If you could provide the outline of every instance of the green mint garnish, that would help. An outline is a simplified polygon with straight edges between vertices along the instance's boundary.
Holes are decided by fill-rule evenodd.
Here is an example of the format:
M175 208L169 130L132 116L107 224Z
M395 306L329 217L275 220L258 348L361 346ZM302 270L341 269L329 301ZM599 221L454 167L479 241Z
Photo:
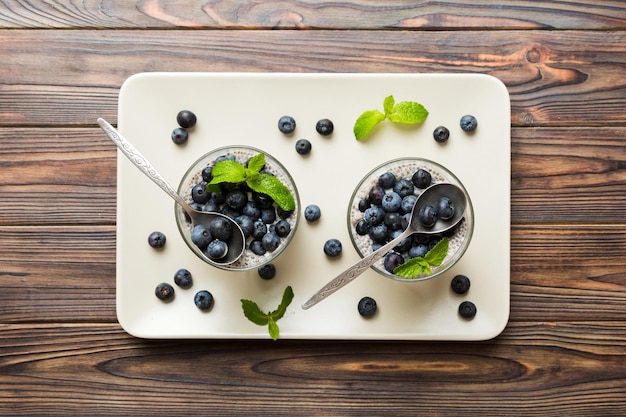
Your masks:
M440 266L448 253L449 245L449 238L443 237L431 250L426 253L424 257L415 257L400 265L393 269L393 273L398 276L406 278L412 278L423 273L430 274L432 266Z
M279 336L279 328L276 322L283 317L286 312L287 308L292 301L294 296L291 286L287 286L284 291L281 302L277 309L271 312L265 313L260 308L255 302L241 298L242 307L244 315L252 322L258 325L263 326L267 325L269 334L272 339L276 341Z
M224 183L246 183L252 190L270 196L282 210L291 211L295 209L295 200L288 188L277 178L270 174L260 172L265 164L265 156L262 152L249 159L247 167L235 161L229 160L223 160L214 165L212 169L212 179L207 186L207 191L218 191L217 184Z
M407 101L396 103L394 97L391 95L384 99L383 106L384 113L377 110L370 110L366 111L359 116L355 123L353 130L356 139L360 141L365 138L374 127L385 119L387 119L394 123L411 124L418 124L425 120L429 113L422 105L416 102Z

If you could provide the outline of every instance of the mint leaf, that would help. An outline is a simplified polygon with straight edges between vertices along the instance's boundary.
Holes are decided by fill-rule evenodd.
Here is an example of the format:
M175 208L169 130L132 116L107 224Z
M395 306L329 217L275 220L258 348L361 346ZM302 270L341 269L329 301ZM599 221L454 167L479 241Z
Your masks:
M408 101L397 103L392 95L388 95L383 102L383 109L384 113L377 110L369 110L362 113L357 119L353 128L353 132L356 139L360 141L364 139L376 125L386 119L394 123L411 124L418 124L425 120L429 113L424 106L416 102Z
M411 278L424 273L429 274L431 273L431 266L440 266L447 254L449 249L449 238L443 237L431 250L426 253L424 257L415 257L400 265L393 269L393 273L398 276L406 278Z
M295 201L289 190L279 179L272 175L260 173L260 174L254 176L247 179L246 183L254 191L265 194L271 197L281 209L288 211L295 210Z
M387 113L387 118L394 123L415 124L423 122L429 113L420 103L404 101L406 102L401 102L395 105L390 113Z
M245 299L241 299L242 306L244 314L250 321L258 325L264 325L268 324L269 319L267 314L263 312L255 302Z
M379 123L385 119L385 115L377 110L371 110L363 113L359 117L355 123L353 130L356 139L361 140Z
M258 154L249 159L248 164L248 169L252 172L257 173L261 171L265 164L265 156L262 152Z
M279 336L279 328L276 322L283 317L294 296L291 286L287 286L284 290L281 302L277 308L277 309L269 313L264 313L255 302L241 298L242 308L245 316L252 322L260 326L268 325L268 333L273 340L277 340Z
M232 183L239 183L245 181L246 177L245 172L245 167L237 162L230 160L223 160L214 165L211 172L213 177L209 184L217 184L225 182Z

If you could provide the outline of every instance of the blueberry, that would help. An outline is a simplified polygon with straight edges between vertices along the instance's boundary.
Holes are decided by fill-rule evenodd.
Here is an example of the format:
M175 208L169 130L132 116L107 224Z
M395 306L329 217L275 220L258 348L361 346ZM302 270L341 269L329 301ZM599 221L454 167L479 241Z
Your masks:
M200 207L200 211L209 212L218 212L220 209L219 205L213 200L209 200L208 202Z
M388 253L387 253L384 258L384 266L385 270L393 274L393 270L398 266L404 263L404 258L398 252L392 251Z
M203 183L198 183L191 189L191 194L193 201L199 204L204 204L208 202L211 197L211 193L206 190L206 185Z
M334 127L333 123L331 120L327 119L320 119L316 124L316 130L320 135L327 136L333 133Z
M464 115L460 120L460 125L462 129L463 130L467 132L471 132L475 130L477 127L477 120L474 116L470 115Z
M428 251L428 247L424 244L416 244L412 246L411 247L408 252L409 257L412 258L421 257L421 258L425 257L425 256Z
M371 206L371 203L369 199L364 198L364 199L359 200L358 207L359 211L361 212L365 212L365 210Z
M214 303L214 299L211 293L205 290L201 290L196 293L194 297L194 302L197 307L201 310L205 311L211 309Z
M369 236L372 241L377 242L383 242L387 240L387 236L388 230L387 226L383 223L375 225L372 225L369 231Z
M196 115L192 112L188 110L181 110L177 115L177 116L176 120L180 127L185 128L191 128L195 126L197 121L197 119Z
M368 234L370 229L370 225L363 219L361 219L356 223L355 227L356 233L361 236L367 235Z
M381 224L384 220L385 212L381 207L376 206L372 206L365 211L363 218L370 226Z
M387 213L385 214L383 223L387 226L389 230L401 230L402 228L402 217L399 213L395 212L390 212L392 213Z
M225 241L229 240L232 233L232 226L231 222L224 218L220 217L216 217L210 222L209 227L210 231L214 239Z
M434 138L436 142L442 143L446 142L449 138L450 133L448 129L447 128L443 126L439 126L434 130L433 135Z
M296 127L296 122L294 118L290 116L283 116L279 119L278 124L278 129L283 133L288 134L292 133L295 129Z
M340 255L342 251L342 246L341 242L337 239L330 239L325 242L324 247L324 252L327 256L332 257L336 257Z
M287 219L291 217L294 211L295 210L283 210L282 208L278 207L276 208L276 212L279 218L283 219Z
M201 172L202 177L203 181L207 182L207 183L211 181L213 177L212 176L212 166L206 166Z
M207 252L208 257L214 260L218 260L224 258L228 251L228 245L223 240L215 239L210 242L206 249L206 254Z
M309 222L314 222L320 219L321 215L321 211L320 207L314 204L311 204L306 207L304 211L304 215L305 219Z
M378 185L372 187L369 192L369 199L371 203L372 204L376 205L380 205L384 196L385 192L383 188Z
M273 204L273 199L267 195L262 193L253 192L252 196L254 202L259 209L265 209L271 207Z
M259 220L254 221L251 236L255 239L256 239L260 240L267 232L268 231L267 226L261 219L257 219Z
M182 128L176 128L172 131L171 136L171 138L174 143L178 145L181 145L185 143L188 139L188 133L186 129Z
M295 143L295 148L297 153L303 155L309 154L311 152L312 146L310 141L306 139L300 139Z
M463 301L459 306L458 311L462 318L471 319L475 317L477 310L475 304L469 301Z
M156 231L151 233L148 237L148 242L151 247L156 248L161 248L165 245L166 241L166 236L162 232Z
M411 236L409 236L401 240L401 242L394 247L394 250L400 253L405 253L409 251L413 244ZM389 240L392 240L398 237L400 237L398 236L404 232L401 230L393 230L389 236Z
M425 205L420 208L419 213L419 219L422 224L426 227L433 227L437 220L437 211L433 206L429 205Z
M174 297L174 289L170 284L166 283L161 283L156 286L155 293L156 297L163 301L168 301Z
M226 195L225 204L231 208L235 210L240 211L245 207L248 202L248 198L247 194L242 191L237 189L231 191Z
M251 236L254 228L254 222L249 216L245 215L241 215L235 218L235 222L239 225L246 238Z
M414 206L417 200L417 196L413 194L405 196L402 200L401 207L401 211L404 213L411 213Z
M210 229L207 225L199 224L194 226L191 232L191 240L199 249L204 250L209 244L213 239Z
M418 188L424 189L431 185L432 177L429 172L425 170L420 168L412 176L411 182Z
M441 219L447 220L453 217L455 213L455 205L448 197L444 196L437 201L436 208L438 214Z
M269 252L272 252L276 250L280 245L281 241L280 237L276 234L271 232L267 232L263 237L261 241L264 249Z
M380 175L378 179L378 185L384 189L391 189L395 183L396 182L396 178L394 174L392 172L388 171Z
M271 207L264 209L261 210L261 219L264 223L269 224L273 224L276 219L276 211L275 209L272 205Z
M276 273L276 268L274 264L269 263L262 266L258 269L258 273L261 278L267 280L274 278Z
M369 297L362 297L358 303L357 309L360 315L364 317L370 317L376 313L377 309L377 303L373 298Z
M279 220L275 225L275 233L280 237L284 237L288 236L291 231L291 227L290 223L286 220L282 219L284 220Z
M186 269L182 268L177 271L174 276L174 280L175 284L179 286L179 287L186 288L190 287L192 284L192 276L190 272Z
M381 205L384 210L388 212L396 212L400 210L402 203L402 197L397 193L392 191L386 193L381 201Z
M259 219L261 216L261 211L256 205L253 201L248 201L242 210L242 214L247 216L254 220Z
M408 195L410 195L414 193L414 184L410 181L406 179L400 179L398 180L397 180L393 187L393 191L397 193L402 198L403 198Z
M468 292L470 287L470 281L468 277L464 275L456 275L451 281L451 287L453 291L457 294L464 294Z
M263 255L267 252L263 246L261 240L257 239L251 241L249 245L249 249L255 254L259 256Z

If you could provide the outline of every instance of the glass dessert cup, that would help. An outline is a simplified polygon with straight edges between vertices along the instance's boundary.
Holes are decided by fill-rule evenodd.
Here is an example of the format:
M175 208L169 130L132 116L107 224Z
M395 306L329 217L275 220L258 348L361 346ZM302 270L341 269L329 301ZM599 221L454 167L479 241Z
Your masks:
M274 175L285 185L290 192L295 202L295 209L286 214L280 210L275 202L272 206L275 210L275 221L266 224L267 228L283 219L289 223L290 231L286 236L280 238L280 242L276 250L268 250L262 255L255 253L249 248L254 239L251 235L246 237L246 247L242 256L234 262L229 264L210 264L220 269L232 271L247 271L256 269L273 261L285 250L294 237L300 218L300 201L298 191L293 179L285 167L277 160L265 151L249 146L228 146L212 150L195 161L185 173L178 188L179 195L190 204L199 209L207 209L211 204L198 204L192 197L192 188L198 184L206 184L202 176L204 168L214 166L219 158L232 158L244 166L250 158L259 154L265 154L265 166L262 171ZM206 263L206 259L201 250L191 239L192 226L187 215L181 207L176 204L175 211L176 224L183 239L192 252ZM244 184L236 186L248 195L248 201L252 201L252 191ZM225 203L218 201L218 212L225 208ZM228 184L225 188L232 189L233 185ZM234 213L224 213L233 217ZM226 194L222 192L222 198Z
M442 235L412 235L412 245L423 244L432 249L434 242L444 236L449 239L449 249L443 261L437 266L430 265L430 273L425 272L409 278L398 276L385 269L384 264L385 256L370 267L384 277L403 282L418 282L434 278L444 273L454 266L462 257L471 241L474 225L474 217L472 203L467 191L459 179L451 172L440 164L426 159L414 157L408 157L391 160L378 166L365 175L356 187L352 195L348 208L347 217L349 234L353 245L359 255L363 258L371 253L377 247L368 234L360 235L357 231L357 223L364 217L364 213L359 208L361 201L368 198L371 189L378 184L379 176L391 171L397 179L406 179L410 181L414 173L420 169L427 171L431 177L431 184L442 183L450 183L459 187L465 195L467 201L464 218L458 226ZM424 189L414 186L413 194L417 197L422 193ZM403 256L405 262L410 258L406 251L397 251ZM400 211L400 215L411 216L405 212Z

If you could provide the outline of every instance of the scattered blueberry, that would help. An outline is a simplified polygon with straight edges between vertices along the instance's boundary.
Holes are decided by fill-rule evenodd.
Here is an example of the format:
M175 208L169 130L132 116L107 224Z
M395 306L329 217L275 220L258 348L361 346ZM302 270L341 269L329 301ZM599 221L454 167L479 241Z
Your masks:
M451 281L451 287L453 291L457 294L464 294L468 292L470 287L470 281L468 277L464 275L456 275Z
M333 123L331 120L327 119L320 119L316 124L316 130L320 135L327 136L333 133L334 127Z
M373 298L369 297L364 297L360 299L357 307L359 314L364 317L370 317L375 314L377 310L377 306L376 302Z
M156 231L151 233L148 237L148 242L151 247L156 248L161 248L165 245L166 241L166 236L162 232Z
M474 116L470 115L464 115L460 120L460 125L462 129L463 130L467 132L471 132L475 130L477 127L477 120Z
M269 252L273 252L274 251L280 246L280 242L281 242L280 238L276 233L268 232L263 237L261 241L262 244L264 249Z
M434 140L440 143L442 143L446 142L449 138L450 133L448 129L447 128L443 126L439 126L434 130L433 134Z
M192 284L192 277L191 273L187 269L181 268L176 272L174 276L174 280L175 284L179 286L179 287L186 288L190 287Z
M276 268L274 264L270 263L262 266L258 269L258 273L261 278L267 280L274 278L276 273Z
M412 182L417 188L424 189L431 185L432 177L430 173L426 170L422 169L418 169L412 176Z
M342 251L342 246L341 242L337 239L330 239L325 242L324 247L324 252L327 256L332 257L336 257L340 255Z
M433 206L429 205L425 205L420 208L419 213L419 219L422 224L426 227L433 227L437 220L437 211Z
M199 204L204 204L208 202L211 197L211 193L207 191L204 183L199 183L194 185L191 191L191 194L193 201Z
M223 242L228 241L232 233L232 224L227 219L220 217L216 217L210 222L209 227L210 231L214 239L225 241Z
M384 189L391 189L394 185L396 181L396 177L395 176L392 172L388 171L379 176L378 181L378 185Z
M181 145L185 143L188 139L188 133L186 129L182 128L179 127L174 129L171 134L171 138L174 143L178 145Z
M294 118L290 116L283 116L279 119L278 124L278 128L281 132L285 134L289 134L293 132L295 130L296 126L296 122Z
M306 139L300 139L295 143L295 148L297 153L303 155L309 154L311 152L312 146L310 141Z
M197 121L197 119L196 115L192 112L188 110L181 110L177 115L177 122L181 128L191 128L195 126Z
M395 268L403 263L404 263L404 258L398 253L394 251L390 251L392 252L387 253L384 258L384 267L388 272L392 273Z
M208 226L201 224L199 224L194 226L191 232L191 240L199 249L204 250L209 244L213 239L213 237Z
M453 217L455 213L455 205L448 197L444 196L437 201L436 210L440 218L447 220Z
M309 222L314 222L318 220L321 216L321 211L320 207L314 204L311 204L306 207L304 211L304 215L305 219Z
M156 286L155 293L156 297L163 301L168 301L174 297L174 289L170 284L166 283L161 283Z
M207 252L208 257L214 260L218 260L224 258L228 251L228 245L223 240L215 239L210 242L206 249L206 254Z
M474 318L477 312L477 308L476 308L475 304L469 301L463 301L459 306L458 311L462 318L470 319Z
M215 300L210 292L205 290L201 290L196 293L194 297L194 302L197 307L201 310L205 311L211 309Z

